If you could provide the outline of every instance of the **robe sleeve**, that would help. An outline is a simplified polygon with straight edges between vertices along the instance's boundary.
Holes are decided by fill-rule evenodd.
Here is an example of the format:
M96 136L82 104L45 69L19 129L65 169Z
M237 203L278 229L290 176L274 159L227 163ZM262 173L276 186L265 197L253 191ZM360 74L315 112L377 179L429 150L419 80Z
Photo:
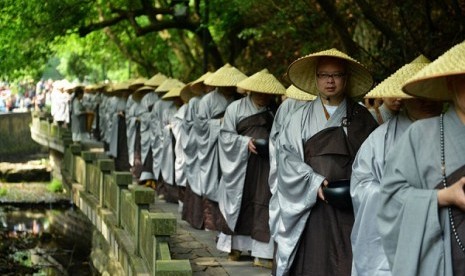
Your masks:
M355 220L351 235L351 239L353 255L353 275L391 275L382 244L376 221L379 205L379 199L380 183L384 162L385 135L387 123L374 131L365 141L360 148L355 159L352 167L351 184L351 194L354 210Z
M226 110L224 117L223 125L220 131L219 138L219 157L222 176L220 181L221 197L219 201L220 205L220 209L224 215L230 229L234 229L239 215L240 208L240 203L242 199L243 188L249 154L248 147L248 143L251 137L239 135L236 130L237 122L237 117L239 110L239 100L230 105Z
M425 183L427 181L426 174L425 165L433 162L429 160L417 160L415 146L426 141L420 137L422 134L421 129L416 129L414 123L399 140L395 148L390 151L387 157L384 175L381 182L380 207L378 217L379 228L385 252L392 270L392 275L445 275L444 244L439 214L437 198L437 191ZM441 156L432 156L439 159Z
M286 274L295 255L297 245L304 228L311 209L317 200L317 192L322 183L325 178L317 173L309 166L304 161L303 139L302 136L302 119L305 108L301 108L292 115L292 116L282 129L282 133L278 139L280 152L278 156L278 176L277 192L280 211L281 224L275 239L279 245L277 254L278 264L278 268L277 275Z

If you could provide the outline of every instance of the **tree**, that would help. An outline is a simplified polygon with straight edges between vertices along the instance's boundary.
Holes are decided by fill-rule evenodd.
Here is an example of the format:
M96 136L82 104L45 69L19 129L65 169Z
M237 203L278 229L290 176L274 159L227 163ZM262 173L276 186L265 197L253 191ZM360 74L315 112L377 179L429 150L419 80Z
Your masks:
M28 1L2 0L0 4L0 74L11 76L32 72L37 77L49 57L76 54L81 62L87 65L90 74L100 79L108 77L127 78L138 76L150 77L158 71L188 81L194 79L206 69L214 70L227 62L232 63L249 75L265 67L278 76L282 76L290 62L305 54L332 47L337 47L358 59L374 73L375 79L381 80L401 66L421 54L433 59L455 44L464 40L465 2L457 0L404 1L332 0L170 0L70 0ZM205 66L204 52L209 59Z

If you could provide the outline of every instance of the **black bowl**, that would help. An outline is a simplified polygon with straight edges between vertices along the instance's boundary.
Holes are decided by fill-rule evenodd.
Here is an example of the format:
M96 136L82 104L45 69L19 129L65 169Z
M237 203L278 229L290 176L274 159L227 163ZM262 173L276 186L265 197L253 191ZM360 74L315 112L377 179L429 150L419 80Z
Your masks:
M334 181L329 182L328 186L323 188L323 192L326 201L333 206L339 209L344 210L353 210L352 202L350 194L350 180L346 179Z
M267 156L269 153L269 149L268 140L264 139L255 139L254 142L254 144L256 148L258 154L263 156Z

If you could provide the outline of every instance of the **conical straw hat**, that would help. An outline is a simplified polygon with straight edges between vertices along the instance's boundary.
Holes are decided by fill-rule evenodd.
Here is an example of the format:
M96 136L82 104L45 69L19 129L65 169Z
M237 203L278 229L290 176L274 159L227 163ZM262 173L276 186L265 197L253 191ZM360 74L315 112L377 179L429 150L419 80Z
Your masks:
M138 78L134 80L129 84L129 89L134 91L143 86L144 86L144 83L148 80L145 78Z
M292 85L286 89L285 95L289 98L291 98L297 100L306 101L310 101L314 100L317 96L307 93L299 89L293 85Z
M412 98L412 96L405 94L402 90L402 85L410 78L430 63L430 60L425 57L425 56L421 55L410 63L403 66L390 76L384 80L380 83L365 96L365 98L400 98L405 99Z
M315 95L319 95L316 86L316 68L319 57L330 57L339 58L347 62L347 73L349 74L346 86L347 95L351 97L356 97L364 95L373 86L373 81L370 73L364 66L357 61L346 54L333 48L333 49L323 51L307 55L296 60L288 66L287 74L292 84L298 88L306 92Z
M204 80L214 73L210 72L206 72L206 73L202 75L202 76L190 83L190 87L193 93L198 94L196 95L201 95L205 93L205 87Z
M160 73L158 73L152 77L148 80L144 82L144 85L149 86L157 87L161 85L167 78L166 76Z
M238 88L254 92L270 94L283 95L287 89L266 69L264 69L239 82L237 85Z
M441 100L446 101L451 100L451 95L448 91L446 80L447 76L461 75L465 75L465 41L454 46L424 68L406 82L402 88L404 92L415 97L427 98L434 100Z
M176 97L180 97L181 93L181 91L183 87L175 87L171 89L165 94L160 98L164 100L171 99Z
M173 88L179 87L183 87L185 84L182 82L176 79L170 78L168 78L158 87L155 90L155 92L159 93L163 92L167 92L171 90Z
M108 91L111 95L115 95L119 96L121 92L127 91L131 91L129 89L129 82L118 82L120 83L116 83L112 84L111 89L108 90Z
M205 79L204 84L211 86L220 87L228 87L235 86L241 81L247 78L247 76L236 68L232 66L228 63L209 76Z

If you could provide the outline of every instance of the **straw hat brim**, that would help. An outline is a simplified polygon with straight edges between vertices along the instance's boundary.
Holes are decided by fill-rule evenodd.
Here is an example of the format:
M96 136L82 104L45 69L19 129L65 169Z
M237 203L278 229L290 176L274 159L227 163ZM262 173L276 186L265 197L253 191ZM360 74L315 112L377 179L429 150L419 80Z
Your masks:
M367 94L366 93L365 98L392 98L409 99L413 97L407 94L402 91L402 87L405 82L429 64L430 62L427 58L421 55L413 61L405 65L400 68L390 76L384 80L380 83Z
M452 95L447 86L447 77L465 75L465 41L458 44L451 48L407 81L402 88L404 92L415 97L425 98L435 100L449 101L452 99Z
M244 90L259 93L278 95L282 95L285 94L286 89L273 75L268 72L265 68L264 70L260 71L249 77L243 80L237 84L237 87Z
M292 85L286 89L285 95L289 98L295 99L296 100L307 101L311 101L315 99L316 99L317 96L307 93L299 89L293 85Z
M169 78L163 82L160 86L155 89L156 94L157 93L160 93L169 92L171 89L179 87L184 87L185 85L184 83L176 79L170 78Z
M180 97L181 93L181 89L184 87L175 87L170 90L164 95L160 98L164 100L169 100L175 98Z
M222 67L212 74L205 79L204 84L206 85L218 87L234 87L241 81L247 78L247 76L236 68L230 65L231 64L227 64Z
M157 87L161 85L164 81L168 79L169 78L160 73L158 73L152 77L148 80L144 82L144 85L148 86Z
M318 95L316 83L316 68L319 57L327 57L338 58L346 61L348 77L346 85L346 92L348 96L353 98L362 96L369 91L373 84L373 80L371 74L364 66L354 59L347 55L335 49L330 49L305 56L300 58L295 61L288 67L287 74L292 84L298 88L306 92L314 95Z

